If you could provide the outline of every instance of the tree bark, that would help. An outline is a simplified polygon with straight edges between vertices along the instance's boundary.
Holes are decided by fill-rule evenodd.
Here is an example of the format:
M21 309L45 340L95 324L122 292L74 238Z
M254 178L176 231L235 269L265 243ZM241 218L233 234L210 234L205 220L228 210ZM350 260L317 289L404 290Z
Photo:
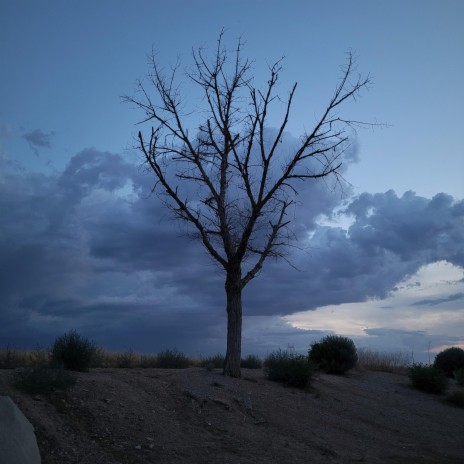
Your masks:
M227 349L224 370L224 375L237 378L241 376L240 361L241 361L242 319L242 294L241 271L240 266L236 266L227 271L226 283L225 286L227 298L227 317L228 321L227 332Z

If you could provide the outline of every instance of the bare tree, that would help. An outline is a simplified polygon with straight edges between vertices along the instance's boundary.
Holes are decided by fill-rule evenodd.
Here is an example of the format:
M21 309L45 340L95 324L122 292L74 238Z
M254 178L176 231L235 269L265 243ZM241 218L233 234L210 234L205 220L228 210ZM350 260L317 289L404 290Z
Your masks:
M251 74L250 61L242 57L242 43L239 39L236 49L230 52L223 45L221 33L213 56L210 60L202 49L193 50L193 67L184 76L201 91L203 108L187 111L176 78L179 64L166 75L152 52L150 59L151 70L146 82L139 81L136 96L123 98L145 112L144 122L150 121L154 126L148 134L138 133L138 144L147 164L156 177L156 187L175 217L190 224L195 236L224 271L227 302L227 346L224 375L240 377L242 314L242 290L259 273L268 257L282 257L291 240L289 210L295 202L299 182L324 178L331 175L340 180L341 155L349 146L353 128L364 123L341 118L339 110L344 103L356 98L361 90L370 83L369 77L354 76L354 59L350 53L332 97L311 131L302 135L297 146L289 153L283 153L279 146L288 122L297 84L293 85L284 101L276 94L276 86L281 69L281 59L269 68L269 79L263 89L255 88ZM281 123L274 131L268 131L269 112L274 102L281 108ZM189 134L188 125L194 116L202 119L194 135Z

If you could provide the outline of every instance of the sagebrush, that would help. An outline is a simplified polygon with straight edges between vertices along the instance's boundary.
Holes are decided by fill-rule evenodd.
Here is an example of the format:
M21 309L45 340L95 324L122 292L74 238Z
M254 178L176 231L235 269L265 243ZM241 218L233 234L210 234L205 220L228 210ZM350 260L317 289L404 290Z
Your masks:
M312 363L319 369L331 374L342 374L351 369L356 365L358 359L357 352L354 342L350 339L345 337L333 335L330 335L323 338L321 341L311 344L308 354L309 360Z
M88 371L92 366L97 358L98 350L94 343L82 336L77 332L73 330L56 339L51 349L51 358L54 365L75 371Z
M261 359L258 356L254 355L249 355L244 358L241 359L241 368L255 369L259 369L262 368L263 363Z
M437 354L434 363L434 367L439 369L443 371L447 377L453 377L455 371L460 369L464 369L464 350L458 347L451 347Z
M161 352L157 355L156 367L161 368L176 369L189 368L192 364L192 360L183 353L176 349L170 350L168 349Z
M265 375L271 380L284 383L287 385L305 389L309 387L314 374L314 369L307 357L290 350L286 352L280 349L273 352L266 357L263 364Z
M422 391L435 394L443 393L447 388L448 384L448 380L443 371L434 367L420 364L414 364L410 369L409 374L413 387Z
M219 354L209 356L204 358L201 358L200 362L200 366L205 368L209 370L217 369L221 368L220 369L224 368L225 362L225 356L222 354L217 353Z

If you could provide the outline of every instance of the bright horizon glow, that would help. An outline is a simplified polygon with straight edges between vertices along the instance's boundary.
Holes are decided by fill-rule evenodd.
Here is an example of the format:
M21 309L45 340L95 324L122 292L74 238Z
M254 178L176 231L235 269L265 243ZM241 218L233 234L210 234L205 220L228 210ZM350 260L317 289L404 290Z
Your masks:
M422 334L423 340L431 340L444 335L453 338L452 342L433 347L429 350L435 353L450 346L464 347L464 282L463 269L442 261L421 267L417 273L399 283L390 296L383 300L371 300L360 303L351 303L321 307L310 311L302 311L282 318L295 329L330 331L344 336L355 337L364 345L371 342L387 346L386 341L382 342L376 332L378 328L384 329L386 334L390 331L396 332L396 336L402 339L401 349L411 348L410 343L405 341L413 332ZM446 301L450 294L460 296L458 300ZM373 333L369 334L369 329L373 329Z

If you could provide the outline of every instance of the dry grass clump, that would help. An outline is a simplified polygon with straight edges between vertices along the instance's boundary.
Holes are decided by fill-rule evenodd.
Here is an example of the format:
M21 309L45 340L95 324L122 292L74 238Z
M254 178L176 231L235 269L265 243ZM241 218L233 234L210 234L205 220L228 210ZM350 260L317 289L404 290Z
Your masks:
M357 351L358 356L357 369L361 370L405 373L411 364L411 359L408 354L400 352L389 352L387 353L375 351L368 348L359 348Z
M172 369L191 367L195 365L195 361L176 349L170 350L164 350L157 354L140 354L136 353L131 350L124 352L111 352L100 349L95 367L116 368L174 368Z
M124 352L111 352L92 345L92 353L91 360L87 359L87 351L82 349L79 344L78 349L72 350L73 359L77 357L80 361L82 353L85 358L85 371L89 368L178 368L192 367L200 364L199 363L175 349L173 350L164 350L157 354L140 354L136 353L131 350ZM22 350L14 350L7 346L5 349L0 349L0 369L33 368L46 368L59 366L68 368L62 360L62 355L58 360L53 357L54 351L49 349L44 349L38 348L32 351Z
M13 350L8 345L5 349L0 349L0 369L15 369L19 367L34 367L38 368L50 366L50 355L49 351L38 347L34 350Z

